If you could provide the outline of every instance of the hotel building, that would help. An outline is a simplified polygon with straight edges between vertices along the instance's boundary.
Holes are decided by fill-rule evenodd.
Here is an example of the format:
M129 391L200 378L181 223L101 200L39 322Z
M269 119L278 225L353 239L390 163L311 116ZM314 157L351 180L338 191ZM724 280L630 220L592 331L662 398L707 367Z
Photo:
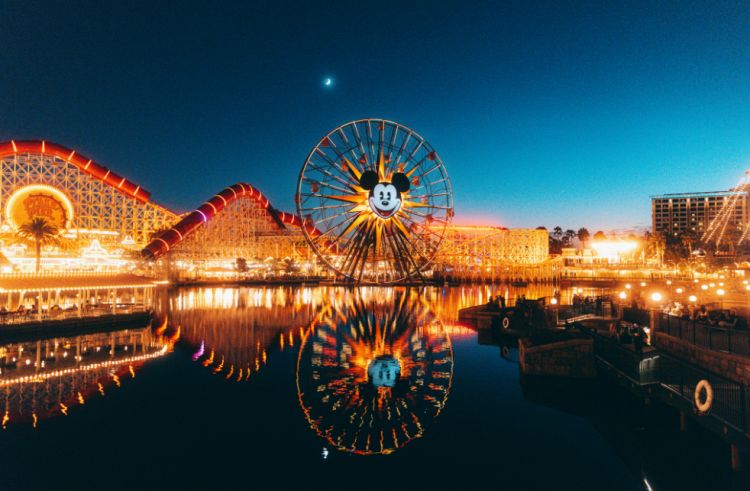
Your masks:
M750 210L748 210L748 193L744 191L731 190L725 191L667 194L651 197L652 211L652 233L660 233L678 236L688 233L693 233L700 237L711 223L721 211L723 206L728 203L736 197L735 205L731 212L731 216L728 223L742 230L750 217Z

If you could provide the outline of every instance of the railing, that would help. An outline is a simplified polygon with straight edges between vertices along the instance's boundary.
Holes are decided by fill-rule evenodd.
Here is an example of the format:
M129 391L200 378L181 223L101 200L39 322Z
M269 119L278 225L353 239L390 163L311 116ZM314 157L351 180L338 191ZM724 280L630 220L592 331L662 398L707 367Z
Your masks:
M632 323L636 323L642 326L650 326L650 312L646 310L636 308L626 307L622 309L623 313L622 320L626 322Z
M615 339L606 339L600 336L594 336L594 351L599 359L607 363L638 384L650 384L658 382L657 369L659 355L653 352L649 354L643 354L619 344Z
M82 308L80 312L77 308L73 309L61 310L55 309L51 311L47 310L42 310L41 321L70 319L75 318L86 318L117 314L128 314L140 312L145 312L150 309L144 304L127 304L117 303L114 312L111 304L101 304L95 307ZM37 322L40 320L39 313L35 310L29 309L24 311L0 312L0 329L5 325L12 325Z
M685 319L661 313L657 316L658 322L657 332L662 332L699 346L710 349L739 355L750 356L750 330L718 326L695 320Z
M558 313L557 317L561 322L587 315L606 317L614 316L615 312L610 301L604 301L598 303L594 302L588 303L583 303L575 305L568 305L556 307L550 306L547 308L556 309Z
M658 368L658 376L662 387L668 391L682 398L691 405L694 403L695 388L699 381L704 379L709 381L713 390L713 401L709 415L741 432L750 434L750 388L738 383L679 360L671 356L660 353Z
M97 271L75 270L67 270L65 271L40 271L39 273L33 272L19 272L15 271L6 273L0 273L0 280L5 279L14 279L63 278L89 278L110 277L125 274L136 274L135 272L114 270L110 271Z

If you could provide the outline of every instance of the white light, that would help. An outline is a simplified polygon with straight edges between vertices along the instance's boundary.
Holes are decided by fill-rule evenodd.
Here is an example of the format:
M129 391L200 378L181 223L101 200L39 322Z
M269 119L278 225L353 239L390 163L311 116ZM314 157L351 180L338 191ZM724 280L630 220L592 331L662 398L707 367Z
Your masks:
M685 291L681 287L676 289L676 293L681 294Z
M715 292L720 296L723 296L725 294L725 290L720 288Z
M660 302L662 299L662 294L658 292L654 292L653 294L652 292L651 299L655 302Z
M631 289L631 285L630 284L626 284L625 287L627 289Z
M646 286L646 282L641 282L640 285L641 287L645 287Z
M627 296L626 292L622 291L618 294L619 298L625 300Z
M550 302L552 305L556 305L558 303L557 298L553 297L554 298L551 298Z
M693 303L695 303L697 300L697 296L695 295L690 295L689 297L689 301Z
M704 284L702 286L701 284L701 289L705 291L706 290L708 290L708 286Z

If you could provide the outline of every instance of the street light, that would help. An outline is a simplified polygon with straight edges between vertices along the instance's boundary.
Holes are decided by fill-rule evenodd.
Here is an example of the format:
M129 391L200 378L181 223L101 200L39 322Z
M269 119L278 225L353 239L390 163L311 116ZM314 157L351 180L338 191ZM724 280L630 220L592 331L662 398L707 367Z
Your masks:
M676 289L676 293L681 294L684 292L683 288L679 287Z
M708 285L704 284L702 285L701 286L701 290L705 290L704 291L708 290Z
M625 288L629 290L630 288L631 290L631 286L630 284L626 284L625 287Z
M553 297L552 297L550 301L550 304L553 305L557 305L558 302L557 298Z
M619 291L618 297L623 300L624 300L628 297L627 296L626 292L622 291L620 293ZM749 289L750 291L750 286Z
M695 295L690 295L688 298L691 303L693 303L697 302L697 296Z
M663 298L661 293L657 292L653 292L651 296L652 301L656 302L660 302L662 299Z
M641 282L640 285L641 287L645 287L646 286L646 282Z
M720 309L723 310L723 297L725 293L724 289L719 288L716 292L720 299Z

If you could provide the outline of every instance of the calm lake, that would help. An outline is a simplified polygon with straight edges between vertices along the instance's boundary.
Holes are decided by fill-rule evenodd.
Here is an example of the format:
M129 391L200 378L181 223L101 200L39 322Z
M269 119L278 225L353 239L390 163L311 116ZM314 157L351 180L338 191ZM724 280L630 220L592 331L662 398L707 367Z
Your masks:
M481 483L499 489L643 490L750 489L747 474L730 472L728 447L695 426L680 434L677 414L657 403L648 406L607 380L577 381L521 377L515 341L494 339L455 324L459 308L487 301L488 295L501 293L510 299L523 292L529 299L553 294L552 287L514 288L477 286L415 289L399 288L289 287L185 288L162 292L155 325L62 338L29 337L0 342L0 400L3 430L0 435L0 489L148 489L152 488L249 489L261 486L314 489L371 488L419 489L459 484L469 489Z

